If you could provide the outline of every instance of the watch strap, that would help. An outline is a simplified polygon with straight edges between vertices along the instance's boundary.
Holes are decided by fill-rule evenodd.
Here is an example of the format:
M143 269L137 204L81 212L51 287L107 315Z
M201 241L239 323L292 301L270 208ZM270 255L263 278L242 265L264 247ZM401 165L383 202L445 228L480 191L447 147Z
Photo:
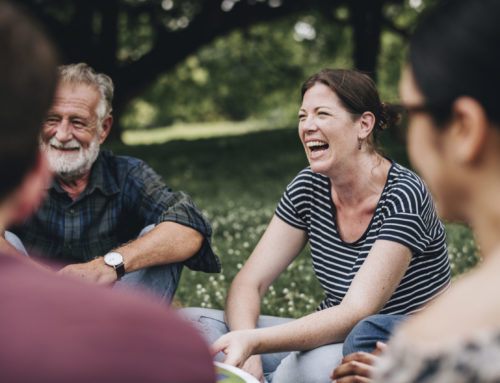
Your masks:
M120 280L125 274L125 268L123 263L120 264L114 267L115 270L117 275L117 280Z

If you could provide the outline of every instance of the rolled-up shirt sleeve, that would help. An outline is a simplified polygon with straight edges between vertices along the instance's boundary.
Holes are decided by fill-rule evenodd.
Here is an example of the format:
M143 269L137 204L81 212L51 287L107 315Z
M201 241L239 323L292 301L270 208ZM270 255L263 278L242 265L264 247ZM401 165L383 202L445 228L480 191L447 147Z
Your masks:
M151 224L157 225L163 222L173 222L193 228L202 234L204 238L202 246L196 254L183 263L191 269L208 272L220 272L221 268L220 260L212 250L211 243L212 229L210 223L203 215L188 194L182 191L174 191L166 185L158 174L141 160L137 165L130 170L128 181L124 185L123 195L129 199L126 204L130 209L134 209L136 214L144 220L145 226Z

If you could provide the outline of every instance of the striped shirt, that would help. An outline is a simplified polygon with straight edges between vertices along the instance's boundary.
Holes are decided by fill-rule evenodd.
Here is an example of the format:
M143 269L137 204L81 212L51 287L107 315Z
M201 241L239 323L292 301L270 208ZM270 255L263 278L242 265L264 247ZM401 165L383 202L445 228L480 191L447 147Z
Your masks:
M337 227L335 215L336 210L331 197L331 186L329 177L313 172L309 167L300 172L288 186L276 210L276 215L285 222L308 233L313 267L317 277L325 292L327 298L319 305L320 310L340 304L357 272L368 255L375 241L380 239L397 242L409 248L413 255L408 268L399 285L380 313L385 314L407 314L417 311L421 305L428 301L450 283L450 272L444 227L438 218L431 196L423 181L411 171L393 162L385 185L371 221L365 233L355 242L347 243L342 240Z

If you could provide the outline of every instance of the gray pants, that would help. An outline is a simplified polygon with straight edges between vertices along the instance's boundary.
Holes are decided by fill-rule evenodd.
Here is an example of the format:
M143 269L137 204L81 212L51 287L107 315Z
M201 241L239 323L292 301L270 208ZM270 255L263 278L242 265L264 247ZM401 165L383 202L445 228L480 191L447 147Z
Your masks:
M342 358L342 343L322 346L308 351L298 351L264 354L261 357L265 379L269 383L317 383L331 383L329 375L339 364ZM229 331L223 317L223 311L203 308L186 308L178 311L181 315L192 323L199 329L210 344ZM288 322L295 319L269 316L259 316L257 328L274 326ZM220 353L214 358L220 361L224 358L224 354Z

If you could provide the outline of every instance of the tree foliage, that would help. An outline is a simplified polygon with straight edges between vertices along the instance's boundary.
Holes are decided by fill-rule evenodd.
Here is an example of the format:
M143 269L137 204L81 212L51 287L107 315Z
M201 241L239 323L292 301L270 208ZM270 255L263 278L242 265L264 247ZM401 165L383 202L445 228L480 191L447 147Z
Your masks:
M289 114L290 104L294 108L292 114L296 115L295 107L299 99L298 89L304 78L322 67L335 66L349 67L353 65L349 54L351 37L348 30L336 25L330 26L322 15L313 13L303 17L288 17L272 23L262 23L243 29L238 29L206 46L190 56L172 71L160 76L157 82L138 100L134 103L130 114L139 115L141 108L146 108L145 115L154 107L154 119L144 125L166 125L177 121L190 122L200 121L258 119L265 118L277 123L284 122ZM309 26L311 35L306 39L297 34L297 26ZM130 121L127 126L144 126L143 121Z
M384 14L384 9L390 6L404 7L406 0L168 0L22 0L26 7L40 19L60 48L64 62L84 61L111 76L116 84L115 115L119 117L127 104L152 86L164 82L164 74L182 76L184 71L189 71L195 86L187 95L177 94L170 97L195 97L188 100L198 99L194 93L196 86L203 88L204 70L214 77L211 83L219 98L215 104L229 112L228 118L244 118L247 113L241 110L236 100L247 95L259 96L261 92L272 93L275 85L308 71L303 68L309 60L300 63L296 56L325 55L321 50L332 53L345 44L347 34L352 34L350 40L353 65L375 75L377 58L380 48L380 37L383 27L406 33ZM278 43L278 37L289 39L297 22L310 16L332 31L318 34L318 41L307 42L300 47ZM200 109L208 113L221 113L205 101L200 98ZM212 75L211 69L218 57L221 74ZM265 86L257 81L266 70L270 75ZM223 69L225 58L229 62L242 64ZM231 96L224 97L224 87L231 88ZM260 66L251 58L264 57ZM231 33L229 40L221 42L220 38ZM271 32L270 21L278 25ZM179 68L182 62L186 62L185 69ZM288 59L292 65L281 65Z

